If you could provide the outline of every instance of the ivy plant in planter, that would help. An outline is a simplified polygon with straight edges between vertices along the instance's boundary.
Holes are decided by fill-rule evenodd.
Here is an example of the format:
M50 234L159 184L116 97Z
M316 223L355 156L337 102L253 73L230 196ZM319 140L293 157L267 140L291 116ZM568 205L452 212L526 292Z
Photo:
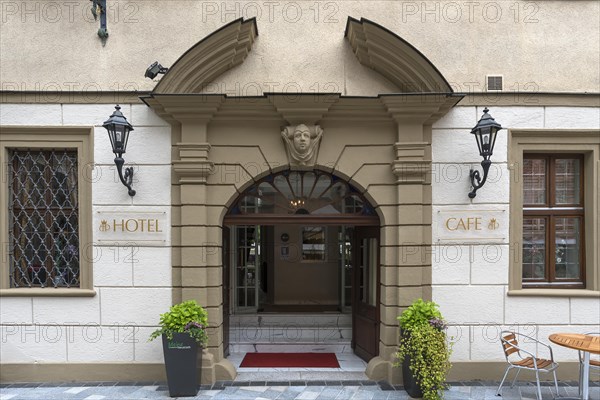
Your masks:
M207 311L194 300L190 300L172 306L168 312L160 315L160 328L151 333L150 341L162 336L163 350L170 397L191 396L196 396L198 392L198 369L202 368L198 363L198 349L206 347L208 340L206 329L208 322Z
M436 303L428 302L418 299L398 317L400 323L401 335L398 351L396 355L400 362L394 365L402 368L405 391L412 397L430 400L443 398L443 391L446 387L445 382L447 374L451 366L450 362L451 346L447 341L446 330L446 325Z

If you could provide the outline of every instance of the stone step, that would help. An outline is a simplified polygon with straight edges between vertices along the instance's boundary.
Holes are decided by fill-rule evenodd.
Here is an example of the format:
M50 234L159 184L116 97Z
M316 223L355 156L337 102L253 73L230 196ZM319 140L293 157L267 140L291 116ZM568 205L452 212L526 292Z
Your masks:
M308 352L346 353L353 353L350 341L343 341L345 342L327 343L291 343L287 342L275 343L236 343L230 342L229 348L231 353L265 352L297 353Z
M277 326L282 327L293 326L312 327L310 326L323 327L352 327L352 314L334 313L304 314L294 314L264 313L262 314L238 314L230 316L230 327L241 327L252 326L256 327L269 326Z
M347 342L351 340L352 336L352 327L323 326L300 326L288 325L286 326L230 326L229 337L230 343L251 343L255 344L260 343L328 343Z

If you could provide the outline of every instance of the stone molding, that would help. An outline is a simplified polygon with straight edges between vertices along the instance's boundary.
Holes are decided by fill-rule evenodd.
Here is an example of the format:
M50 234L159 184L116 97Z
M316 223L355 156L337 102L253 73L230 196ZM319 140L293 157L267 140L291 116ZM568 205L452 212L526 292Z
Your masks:
M266 95L262 98L232 98L221 95L188 94L174 95L152 94L143 98L144 102L161 117L173 125L188 123L207 124L212 121L226 121L230 122L243 121L277 121L286 122L290 125L306 124L310 126L318 124L323 125L323 121L395 122L400 125L429 125L435 122L462 99L460 95L430 94L426 93L411 95L402 94L360 98L348 97L339 97L324 93L318 94L294 94L278 93Z
M394 143L394 150L396 159L392 163L392 171L397 178L397 184L413 184L417 183L422 184L427 182L427 178L431 170L431 161L425 159L427 148L431 146L430 143L420 142L414 143Z
M170 68L154 89L153 93L200 93L205 85L214 81L218 76L240 64L244 61L251 49L252 45L258 36L258 32L255 17L247 20L240 18L224 26L209 35L185 52Z
M453 91L450 85L435 66L418 50L409 43L391 31L376 23L364 18L359 20L349 17L347 22L345 35L360 63L378 72L388 79L398 87L400 92L409 93L435 92L440 93L452 93Z
M488 106L492 104L496 107L503 106L546 107L600 107L600 96L596 93L554 93L550 92L546 93L512 91L510 92L476 92L462 93L463 98L458 105L463 106ZM150 91L93 92L93 91L83 93L64 91L60 92L34 91L16 91L0 90L0 104L122 104L142 104L151 95ZM340 92L336 94L328 94L329 98L341 98L345 100L350 98L344 98ZM243 97L228 96L228 98L236 98L241 104ZM253 99L255 104L259 100Z
M325 116L333 105L339 102L340 98L340 94L329 95L325 94L301 95L288 94L283 96L277 95L269 95L268 98L280 115L291 125L298 125L303 123L309 125L315 124Z
M214 169L214 163L209 161L208 157L211 147L210 143L177 143L175 147L177 149L180 160L173 160L173 169L181 184L199 183L201 184L206 183L207 178Z

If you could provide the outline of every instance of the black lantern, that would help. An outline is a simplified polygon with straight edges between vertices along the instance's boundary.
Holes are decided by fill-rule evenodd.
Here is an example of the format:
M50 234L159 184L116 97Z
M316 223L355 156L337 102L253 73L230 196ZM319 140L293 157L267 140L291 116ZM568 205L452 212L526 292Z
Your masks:
M122 171L124 163L122 156L126 151L128 141L129 133L134 130L132 125L131 125L120 111L121 107L116 104L115 110L108 120L103 123L103 127L107 129L111 143L112 149L116 157L115 157L114 161L116 165L121 182L128 188L128 192L130 196L134 196L137 193L131 188L133 176L133 167L129 167L125 169L125 173Z
M503 128L488 113L488 108L486 107L483 111L483 115L475 127L470 132L475 136L480 154L484 158L481 163L483 170L483 179L478 170L471 170L470 175L472 190L468 195L472 200L476 195L476 191L482 187L485 184L491 164L490 158L493 153L497 132Z

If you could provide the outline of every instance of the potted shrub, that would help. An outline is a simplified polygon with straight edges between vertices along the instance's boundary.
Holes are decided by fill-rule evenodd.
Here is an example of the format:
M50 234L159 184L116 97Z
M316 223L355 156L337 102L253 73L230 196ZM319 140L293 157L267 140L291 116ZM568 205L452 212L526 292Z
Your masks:
M202 349L208 342L206 328L208 324L207 311L194 300L190 300L172 306L169 311L160 316L160 328L152 333L149 340L153 340L160 336L162 337L163 348L169 393L171 397L190 396L196 396L198 392L198 370L201 366L201 357L198 364L198 348Z
M398 317L400 323L401 335L397 356L400 362L394 365L402 368L405 391L413 398L423 398L427 400L439 399L443 397L443 391L446 387L445 383L446 377L451 365L449 360L451 352L451 347L447 340L446 333L446 325L436 303L428 302L418 299Z

